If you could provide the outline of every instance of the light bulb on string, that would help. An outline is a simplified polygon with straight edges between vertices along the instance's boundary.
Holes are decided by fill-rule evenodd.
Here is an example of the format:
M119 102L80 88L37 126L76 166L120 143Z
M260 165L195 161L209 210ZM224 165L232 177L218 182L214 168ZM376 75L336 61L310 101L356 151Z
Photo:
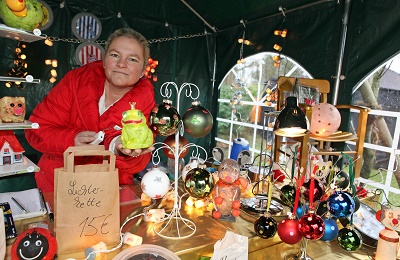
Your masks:
M53 42L48 38L46 38L44 42L46 45L51 47L52 45L53 47Z

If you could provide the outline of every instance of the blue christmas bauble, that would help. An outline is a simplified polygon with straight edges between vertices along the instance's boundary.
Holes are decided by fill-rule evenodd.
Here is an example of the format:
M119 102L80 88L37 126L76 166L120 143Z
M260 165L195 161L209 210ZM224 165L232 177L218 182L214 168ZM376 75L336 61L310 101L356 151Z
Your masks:
M297 219L298 217L299 219L305 214L308 212L308 205L302 206L304 205L299 204L296 210Z
M320 240L328 242L331 241L337 237L339 231L338 228L337 224L335 220L330 218L323 218L323 219L325 226L325 230L324 234L320 239Z
M355 210L355 203L353 199L349 193L340 191L337 191L328 197L327 204L329 212L335 217L340 218L345 218L351 215Z

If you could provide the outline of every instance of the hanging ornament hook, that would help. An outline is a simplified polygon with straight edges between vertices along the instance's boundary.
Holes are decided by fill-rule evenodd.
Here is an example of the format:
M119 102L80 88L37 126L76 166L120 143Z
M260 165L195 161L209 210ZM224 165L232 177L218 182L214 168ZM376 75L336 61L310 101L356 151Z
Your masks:
M278 10L281 11L283 16L286 17L286 15L284 11L286 9L281 6L279 6Z

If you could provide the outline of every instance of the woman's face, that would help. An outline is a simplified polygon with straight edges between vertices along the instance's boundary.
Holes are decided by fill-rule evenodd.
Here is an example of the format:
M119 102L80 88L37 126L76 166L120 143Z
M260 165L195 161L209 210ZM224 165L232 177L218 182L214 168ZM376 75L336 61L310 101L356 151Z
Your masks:
M142 46L138 42L138 41L132 38L122 36L114 39L111 43L103 61L104 65L105 74L108 82L113 86L122 88L127 87L132 87L140 78L144 72L144 51Z

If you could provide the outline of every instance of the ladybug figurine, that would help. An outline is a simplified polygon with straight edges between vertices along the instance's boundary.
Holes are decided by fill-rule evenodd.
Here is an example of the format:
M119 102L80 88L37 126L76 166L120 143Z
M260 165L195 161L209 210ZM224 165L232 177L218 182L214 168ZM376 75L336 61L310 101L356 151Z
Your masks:
M13 244L11 249L12 259L17 259L22 260L26 259L39 260L51 260L56 258L57 247L57 243L55 237L51 234L49 230L44 228L30 228L19 235Z

